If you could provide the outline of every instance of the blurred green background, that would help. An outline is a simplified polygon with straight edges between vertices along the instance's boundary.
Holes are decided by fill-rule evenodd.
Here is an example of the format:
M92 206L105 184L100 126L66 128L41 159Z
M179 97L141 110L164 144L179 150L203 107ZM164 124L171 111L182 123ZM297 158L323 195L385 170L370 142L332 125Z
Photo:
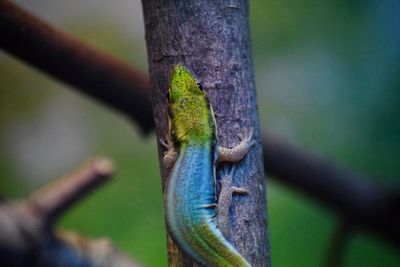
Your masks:
M329 157L334 161L376 177L378 183L392 183L399 188L400 169L400 2L396 0L309 0L301 1L289 0L271 1L251 0L250 15L258 100L262 128L282 137L299 146ZM0 52L0 118L2 127L0 133L0 195L9 198L22 198L39 186L76 168L85 159L94 155L105 155L114 160L118 169L115 179L79 203L64 216L59 225L93 237L108 236L119 247L147 266L166 266L166 244L162 213L162 197L154 136L142 137L131 123L119 115L7 55ZM116 0L85 0L79 1L21 0L17 3L69 33L142 69L147 70L145 43L140 1ZM321 266L329 241L338 222L336 214L297 191L268 179L268 202L273 266ZM344 266L400 266L400 256L397 249L374 235L356 232L350 237Z

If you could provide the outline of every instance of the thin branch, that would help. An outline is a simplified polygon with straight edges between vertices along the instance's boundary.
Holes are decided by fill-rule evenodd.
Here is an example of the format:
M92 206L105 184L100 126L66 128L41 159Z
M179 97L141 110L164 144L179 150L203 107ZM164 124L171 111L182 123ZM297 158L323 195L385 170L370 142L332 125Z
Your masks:
M32 66L41 70L52 77L60 80L76 88L81 92L86 94L119 111L128 116L139 125L145 134L154 127L149 98L147 94L150 83L147 75L108 55L95 49L80 41L58 30L9 1L0 1L0 47L6 51Z
M112 164L109 160L102 158L97 158L88 162L78 170L71 174L50 184L34 193L29 199L28 203L32 210L40 215L49 225L53 224L55 220L71 206L92 190L96 188L101 184L109 180L113 172L113 168Z
M145 132L152 130L154 126L149 98L150 88L148 76L109 56L84 44L70 36L57 30L15 5L7 1L0 1L0 31L2 35L0 39L0 47L24 61L54 77L74 86L76 90L87 94L116 109L138 123ZM286 143L269 136L264 135L263 142L265 170L268 174L330 207L356 225L369 229L394 242L400 246L400 197L399 188L385 188L374 183L372 178L335 165L326 160L315 157Z
M309 196L328 206L338 212L342 218L357 227L366 228L392 241L398 246L400 246L400 196L399 188L390 189L379 185L373 182L374 179L333 164L322 158L313 156L312 154L296 148L271 136L263 138L264 148L264 164L266 169L269 174L276 177L281 181L295 188L304 192Z

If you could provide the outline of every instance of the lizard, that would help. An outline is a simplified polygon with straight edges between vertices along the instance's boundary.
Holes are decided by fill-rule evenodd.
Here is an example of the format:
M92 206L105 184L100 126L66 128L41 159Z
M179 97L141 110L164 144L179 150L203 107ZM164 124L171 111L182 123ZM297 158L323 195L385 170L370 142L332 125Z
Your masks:
M220 162L239 162L256 142L252 138L253 130L247 131L247 137L238 135L241 141L235 148L226 148L218 146L218 139L217 126L212 107L206 93L188 69L179 64L174 67L171 75L168 92L169 128L169 135L160 143L168 149L164 154L163 163L165 167L170 169L170 174L167 181L164 194L165 200L165 218L168 231L180 248L197 262L206 266L225 266L248 267L252 265L244 258L224 236L217 222L217 212L222 211L218 218L224 226L224 232L229 232L229 218L222 218L228 215L231 197L226 196L222 197L228 200L228 207L217 207L216 200L216 165ZM226 191L223 187L221 191L233 193L237 192L243 194L245 190L232 187Z

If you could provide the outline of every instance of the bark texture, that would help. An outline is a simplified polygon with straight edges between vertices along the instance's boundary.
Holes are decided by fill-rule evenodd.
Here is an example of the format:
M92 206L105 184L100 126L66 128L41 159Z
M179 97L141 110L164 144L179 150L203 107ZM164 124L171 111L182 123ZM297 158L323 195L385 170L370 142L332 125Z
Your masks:
M246 197L233 196L230 218L233 236L231 241L241 254L255 266L270 266L269 247L268 239L264 173L255 90L251 52L247 1L193 1L179 1L148 0L142 1L145 21L150 77L153 84L152 101L158 139L164 137L168 131L167 104L167 93L170 74L174 65L178 63L183 65L196 75L210 99L217 120L220 146L232 147L240 142L238 135L246 128L254 128L257 144L237 167L233 181L234 185L246 188L251 193ZM181 253L169 239L169 258L170 266L191 266L190 260ZM161 172L164 186L169 172L161 167Z

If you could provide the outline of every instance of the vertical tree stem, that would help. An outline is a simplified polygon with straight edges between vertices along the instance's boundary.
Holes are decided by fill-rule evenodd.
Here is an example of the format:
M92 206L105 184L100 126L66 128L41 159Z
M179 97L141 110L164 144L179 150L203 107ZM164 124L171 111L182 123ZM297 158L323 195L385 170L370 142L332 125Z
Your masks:
M270 266L269 245L267 230L267 222L264 173L262 159L262 154L251 52L248 13L248 2L244 0L223 1L190 0L186 1L174 0L142 0L144 14L150 74L153 86L152 101L158 139L165 136L168 128L167 115L167 91L170 74L173 66L179 63L190 69L197 77L208 94L216 116L219 134L219 142L222 146L231 147L239 143L238 134L243 132L245 128L254 128L257 144L237 167L233 181L235 185L246 188L251 193L246 197L234 197L230 217L233 236L232 242L239 252L255 266ZM170 239L168 245L170 266L190 266L188 259L181 253ZM161 167L162 180L164 186L168 175L167 171Z

